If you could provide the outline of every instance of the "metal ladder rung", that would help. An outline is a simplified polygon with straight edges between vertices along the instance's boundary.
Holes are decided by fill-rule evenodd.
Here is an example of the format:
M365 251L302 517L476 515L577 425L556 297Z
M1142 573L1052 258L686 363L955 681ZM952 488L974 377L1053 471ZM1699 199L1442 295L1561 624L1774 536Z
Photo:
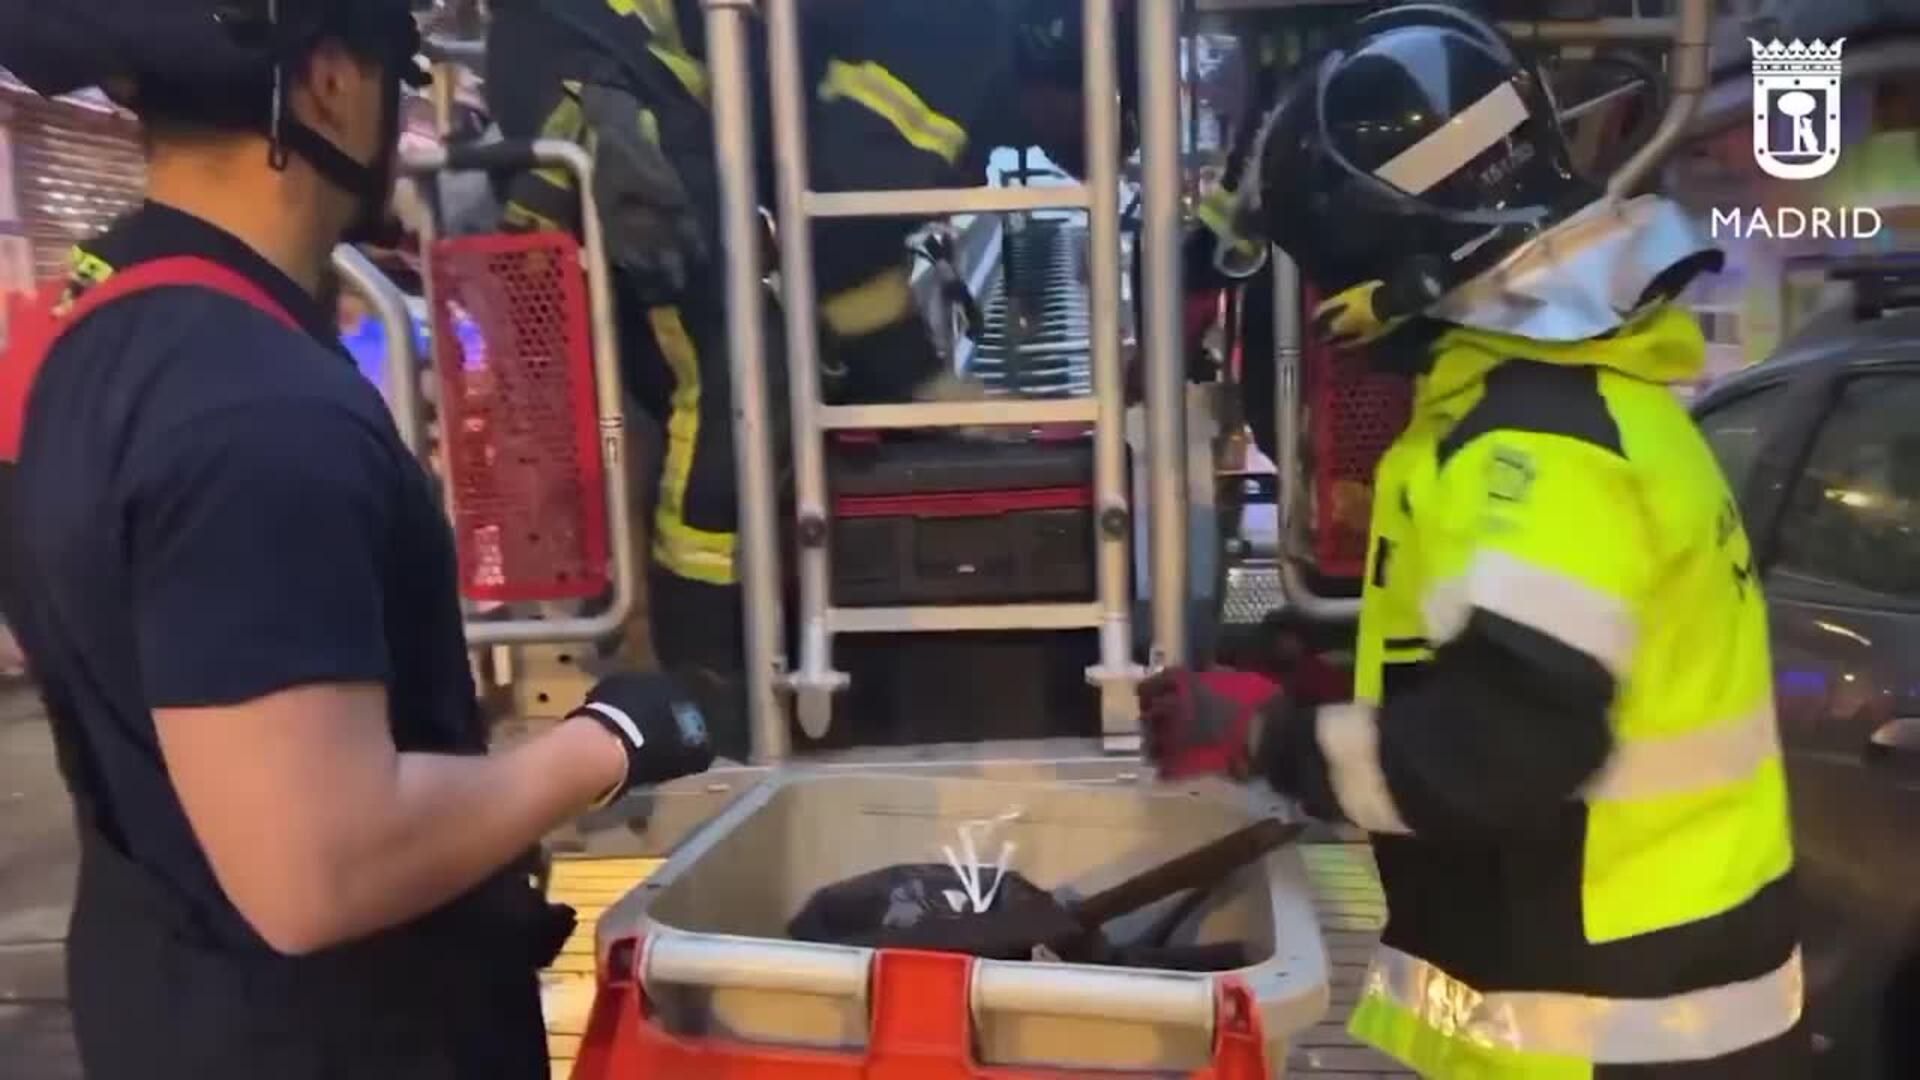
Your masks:
M803 200L803 211L811 218L884 217L939 217L966 214L1089 208L1092 194L1084 185L1064 185L1055 187L1032 187L937 189L848 192L807 192Z
M1013 353L996 346L982 346L976 348L973 364L977 366L988 365L1006 367L1019 367L1029 371L1056 370L1070 372L1085 368L1087 348L1055 350L1039 353Z
M903 429L990 426L1024 426L1060 423L1093 423L1098 417L1097 401L1089 398L1062 400L1029 400L995 399L980 401L825 407L820 410L822 429L829 430Z
M829 608L826 619L832 633L875 633L992 631L1009 630L1067 630L1099 627L1102 618L1098 603L1085 603L853 608Z

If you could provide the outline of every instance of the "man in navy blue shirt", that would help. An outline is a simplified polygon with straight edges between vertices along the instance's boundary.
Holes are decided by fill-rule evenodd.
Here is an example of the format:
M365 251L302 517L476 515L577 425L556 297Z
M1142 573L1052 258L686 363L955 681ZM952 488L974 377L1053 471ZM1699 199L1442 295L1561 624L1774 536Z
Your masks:
M552 827L633 786L705 769L712 756L700 717L664 679L625 675L602 684L569 722L507 753L488 755L466 657L450 535L424 473L402 445L378 395L343 354L322 295L333 245L378 220L389 190L400 82L413 68L416 31L405 0L214 3L210 0L0 0L0 62L45 94L104 84L143 116L149 140L149 202L89 247L79 266L77 304L33 380L7 509L16 564L7 602L46 698L84 842L69 948L71 998L84 1065L93 1080L341 1077L530 1080L548 1075L535 976L571 926L530 887L521 859ZM184 260L225 280L128 291L140 274Z

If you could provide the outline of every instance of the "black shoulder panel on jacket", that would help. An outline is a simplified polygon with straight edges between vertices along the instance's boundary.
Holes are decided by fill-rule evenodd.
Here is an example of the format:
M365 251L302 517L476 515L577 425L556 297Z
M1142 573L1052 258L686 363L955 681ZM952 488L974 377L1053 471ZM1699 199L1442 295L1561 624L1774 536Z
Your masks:
M1579 650L1482 611L1475 611L1460 636L1440 646L1419 689L1388 700L1380 713L1380 760L1403 820L1419 835L1468 835L1525 828L1546 818L1572 798L1606 761L1613 742L1608 714L1616 689L1612 676Z
M1619 429L1598 386L1599 370L1591 367L1574 367L1518 359L1504 362L1487 374L1483 397L1438 444L1440 465L1478 436L1498 429L1560 435L1587 442L1624 457Z

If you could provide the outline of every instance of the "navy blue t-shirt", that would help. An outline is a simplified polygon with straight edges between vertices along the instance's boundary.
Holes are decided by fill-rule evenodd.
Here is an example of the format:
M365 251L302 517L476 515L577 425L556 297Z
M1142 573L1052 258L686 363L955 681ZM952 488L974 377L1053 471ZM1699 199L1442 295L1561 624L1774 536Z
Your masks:
M331 313L238 239L185 213L149 204L86 247L89 255L117 269L175 254L209 257L258 284L308 331L300 334L249 305L205 290L170 288L117 300L77 326L50 353L30 399L13 498L21 560L23 638L50 703L65 710L81 734L83 782L110 843L173 887L220 938L240 948L265 947L219 888L166 774L152 719L154 708L234 705L295 686L378 682L388 689L391 731L401 750L479 754L486 749L463 638L451 535L424 470L403 446L381 398L338 347Z

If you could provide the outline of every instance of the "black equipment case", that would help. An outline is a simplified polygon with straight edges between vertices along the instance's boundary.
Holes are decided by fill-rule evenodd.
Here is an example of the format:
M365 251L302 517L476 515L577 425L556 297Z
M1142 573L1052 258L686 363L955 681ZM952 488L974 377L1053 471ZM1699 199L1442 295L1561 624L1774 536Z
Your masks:
M951 437L843 436L830 445L829 470L832 528L832 594L837 607L1082 603L1095 597L1092 437L1078 430L1069 435L1000 444ZM1097 695L1086 684L1085 670L1098 659L1097 637L1092 630L839 635L835 647L837 665L854 677L851 691L841 699L830 745L911 745L1093 735L1098 733Z
M1077 434L1071 438L1000 444L956 439L839 442L828 464L832 506L833 594L838 605L852 607L1083 601L1095 596L1092 439Z

